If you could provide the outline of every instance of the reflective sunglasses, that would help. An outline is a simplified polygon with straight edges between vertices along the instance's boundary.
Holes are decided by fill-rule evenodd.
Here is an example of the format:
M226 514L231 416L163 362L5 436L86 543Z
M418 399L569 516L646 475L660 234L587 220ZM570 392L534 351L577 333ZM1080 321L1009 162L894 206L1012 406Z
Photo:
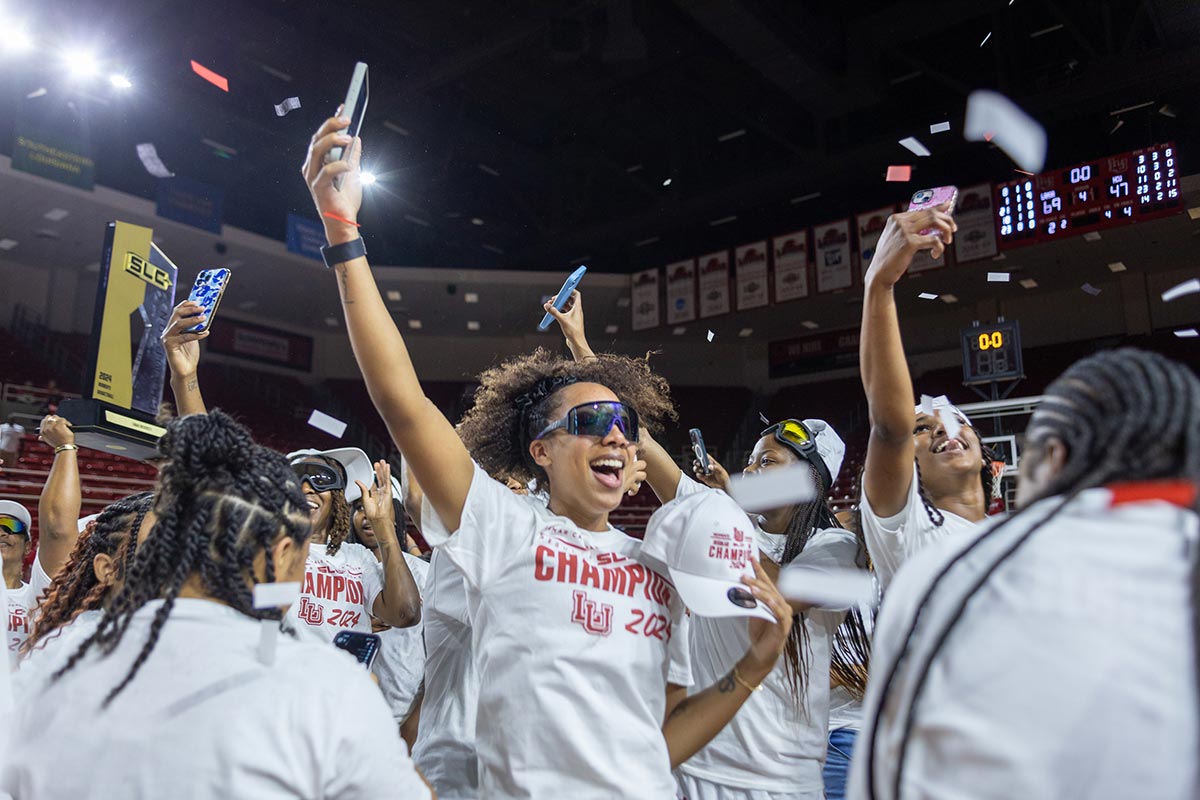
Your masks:
M290 465L293 471L303 484L305 480L319 493L333 490L346 488L346 479L340 470L328 464L310 461L297 461Z
M586 435L604 438L616 424L629 442L637 442L639 430L638 416L635 410L615 401L602 401L583 404L569 409L563 418L550 424L533 438L540 439L559 429L563 429L570 435Z
M780 443L786 446L803 459L813 464L817 468L826 491L831 487L832 482L829 470L817 448L814 434L803 422L793 419L788 419L771 426L760 433L760 438L771 435Z
M26 536L28 535L28 530L24 521L8 515L0 515L0 534L8 534Z

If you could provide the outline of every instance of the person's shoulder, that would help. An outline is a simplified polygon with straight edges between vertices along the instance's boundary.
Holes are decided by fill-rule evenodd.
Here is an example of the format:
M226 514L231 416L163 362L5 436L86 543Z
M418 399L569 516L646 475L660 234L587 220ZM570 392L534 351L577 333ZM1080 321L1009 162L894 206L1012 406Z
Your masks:
M285 635L279 636L275 663L282 677L313 685L331 685L341 681L363 678L367 673L351 654L329 643Z
M827 546L847 546L857 548L857 537L849 530L842 528L824 528L814 532L809 541L809 545L815 544L819 544Z

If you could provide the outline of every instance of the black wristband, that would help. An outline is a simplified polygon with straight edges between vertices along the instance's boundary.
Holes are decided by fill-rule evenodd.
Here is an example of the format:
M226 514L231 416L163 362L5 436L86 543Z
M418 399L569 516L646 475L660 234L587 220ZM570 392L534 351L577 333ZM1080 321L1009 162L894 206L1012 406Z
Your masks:
M321 253L327 268L332 268L337 264L344 263L367 254L364 240L360 237L338 245L325 246L321 248Z

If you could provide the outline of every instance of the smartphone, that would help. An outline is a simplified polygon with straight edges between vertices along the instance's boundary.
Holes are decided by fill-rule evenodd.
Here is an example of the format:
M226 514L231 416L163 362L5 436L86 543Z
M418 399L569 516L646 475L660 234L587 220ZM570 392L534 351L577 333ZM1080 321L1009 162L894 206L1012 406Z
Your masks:
M381 638L377 634L352 631L341 631L336 635L333 643L337 647L351 653L359 663L370 669L381 645Z
M202 333L209 329L232 272L226 268L212 270L202 270L198 275L187 299L200 305L206 318L204 322L186 330L187 333Z
M949 213L953 214L958 192L956 186L944 186L931 189L919 190L913 194L908 207L908 211L920 210L935 207L949 201ZM920 231L921 236L932 234L935 229L930 228Z
M712 471L710 462L701 431L697 428L692 428L689 432L693 452L705 475L711 475Z
M581 266L569 275L557 294L554 303L554 309L562 311L570 300L572 294L579 284L586 273L587 267ZM550 313L546 313L538 327L538 331L545 331L554 323L554 318Z
M351 123L346 133L353 137L357 137L361 129L369 96L369 87L366 82L368 66L362 62L357 62L354 69L349 87L342 109L342 115L350 119ZM348 149L340 147L333 147L330 151L330 160L340 160L348 155ZM363 100L359 103L360 95Z

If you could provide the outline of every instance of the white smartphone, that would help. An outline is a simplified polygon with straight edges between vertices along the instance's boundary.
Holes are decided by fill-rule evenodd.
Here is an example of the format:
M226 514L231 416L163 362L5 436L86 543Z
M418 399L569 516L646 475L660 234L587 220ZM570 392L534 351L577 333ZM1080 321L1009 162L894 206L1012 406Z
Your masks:
M347 133L353 137L358 137L369 97L369 88L365 93L368 65L363 62L357 62L354 69L349 87L342 109L342 115L350 119L351 123ZM330 160L340 160L348 156L350 150L340 147L333 147L330 151ZM360 95L363 99L360 105Z

